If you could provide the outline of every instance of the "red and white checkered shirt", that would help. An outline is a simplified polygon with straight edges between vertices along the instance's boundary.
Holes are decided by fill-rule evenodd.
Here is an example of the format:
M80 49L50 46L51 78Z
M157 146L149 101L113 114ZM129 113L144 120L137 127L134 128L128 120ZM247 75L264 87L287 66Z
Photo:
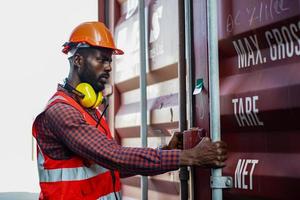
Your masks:
M154 175L178 169L179 163L180 150L164 150L148 148L132 148L119 146L116 141L108 139L105 134L101 133L97 128L88 124L84 119L81 113L73 107L64 103L57 103L49 108L37 122L37 130L38 134L37 141L39 146L50 158L60 160L68 159L75 154L87 159L91 160L101 165L106 168L113 170L120 170L121 176L136 175ZM95 110L85 109L95 118L96 118ZM58 86L58 90L64 92L73 98L74 96Z

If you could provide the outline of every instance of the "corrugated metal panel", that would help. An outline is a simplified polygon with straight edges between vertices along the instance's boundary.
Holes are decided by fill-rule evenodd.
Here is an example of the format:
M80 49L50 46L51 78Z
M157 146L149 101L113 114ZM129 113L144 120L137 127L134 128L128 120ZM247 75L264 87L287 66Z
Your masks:
M147 72L148 124L148 145L155 148L162 144L166 144L171 134L171 131L178 128L178 89L177 66L178 46L177 23L178 19L177 12L177 5L175 1L152 0L154 1L148 1L149 12L148 16L149 36L149 58L150 65ZM114 66L114 81L115 103L116 101L114 122L115 134L123 146L141 146L140 141L140 105L139 72L140 67L139 58L139 34L137 1L124 1L121 6L123 15L115 28L115 35L117 46L125 51L124 56L117 56ZM166 198L175 199L179 199L179 182L177 172L171 172L162 175L149 178L149 199L162 199ZM136 176L129 178L123 179L123 194L125 198L140 199L140 177Z
M300 162L299 146L296 141L300 136L298 122L294 119L298 117L299 104L293 102L299 102L300 74L299 66L300 40L299 1L277 1L254 1L242 4L237 1L227 1L227 5L232 5L233 10L223 14L223 18L236 18L232 28L228 28L230 22L222 23L220 27L221 32L220 37L220 50L222 57L220 61L222 130L225 140L230 141L230 153L229 166L223 171L234 177L234 188L224 195L229 198L256 197L274 199L300 199L299 187L300 179ZM221 5L220 9L225 10ZM238 24L239 19L242 25Z
M300 199L299 189L300 179L300 148L298 144L300 137L300 126L298 121L300 104L300 72L299 67L300 57L300 0L255 0L249 1L227 0L219 0L219 38L221 119L222 139L228 143L230 152L227 167L224 168L224 174L234 177L234 188L224 191L224 199ZM207 174L202 171L198 169L195 175L196 185L202 192L195 191L197 200L204 196L209 198L209 194L201 188L209 189L205 183L196 181ZM201 14L194 14L195 41L199 41L208 37L199 33L200 26L195 24L199 19ZM202 57L196 57L196 79L199 75L200 68L207 68L206 64L199 64ZM206 99L205 95L195 97L198 105L194 108L198 117L201 111L199 107L202 98ZM194 41L195 48L199 53L201 44ZM201 119L197 118L197 125L201 126ZM202 7L195 0L194 6Z

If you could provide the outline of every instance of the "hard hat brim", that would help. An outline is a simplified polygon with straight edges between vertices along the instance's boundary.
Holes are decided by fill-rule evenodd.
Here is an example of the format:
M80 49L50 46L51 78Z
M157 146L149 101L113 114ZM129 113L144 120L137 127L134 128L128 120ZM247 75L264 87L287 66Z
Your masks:
M113 49L113 55L123 55L124 53L125 52L120 49Z

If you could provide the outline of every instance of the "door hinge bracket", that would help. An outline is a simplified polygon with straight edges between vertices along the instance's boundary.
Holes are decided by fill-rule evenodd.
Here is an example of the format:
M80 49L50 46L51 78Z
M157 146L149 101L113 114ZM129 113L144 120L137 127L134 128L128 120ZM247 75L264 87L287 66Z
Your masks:
M228 188L232 188L233 186L233 181L232 177L228 176L219 176L215 177L211 177L211 181L210 182L211 188L223 189Z

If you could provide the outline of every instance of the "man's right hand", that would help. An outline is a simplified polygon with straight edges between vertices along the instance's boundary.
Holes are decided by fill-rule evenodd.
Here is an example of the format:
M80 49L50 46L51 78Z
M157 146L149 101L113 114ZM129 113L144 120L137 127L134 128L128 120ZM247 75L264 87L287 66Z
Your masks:
M200 142L200 143L193 148L187 150L183 150L180 157L180 165L182 166L186 166L188 165L204 167L209 168L220 168L225 166L225 162L227 159L227 151L226 146L227 146L224 142L220 141L216 142L211 142L209 138L208 137L204 137Z

